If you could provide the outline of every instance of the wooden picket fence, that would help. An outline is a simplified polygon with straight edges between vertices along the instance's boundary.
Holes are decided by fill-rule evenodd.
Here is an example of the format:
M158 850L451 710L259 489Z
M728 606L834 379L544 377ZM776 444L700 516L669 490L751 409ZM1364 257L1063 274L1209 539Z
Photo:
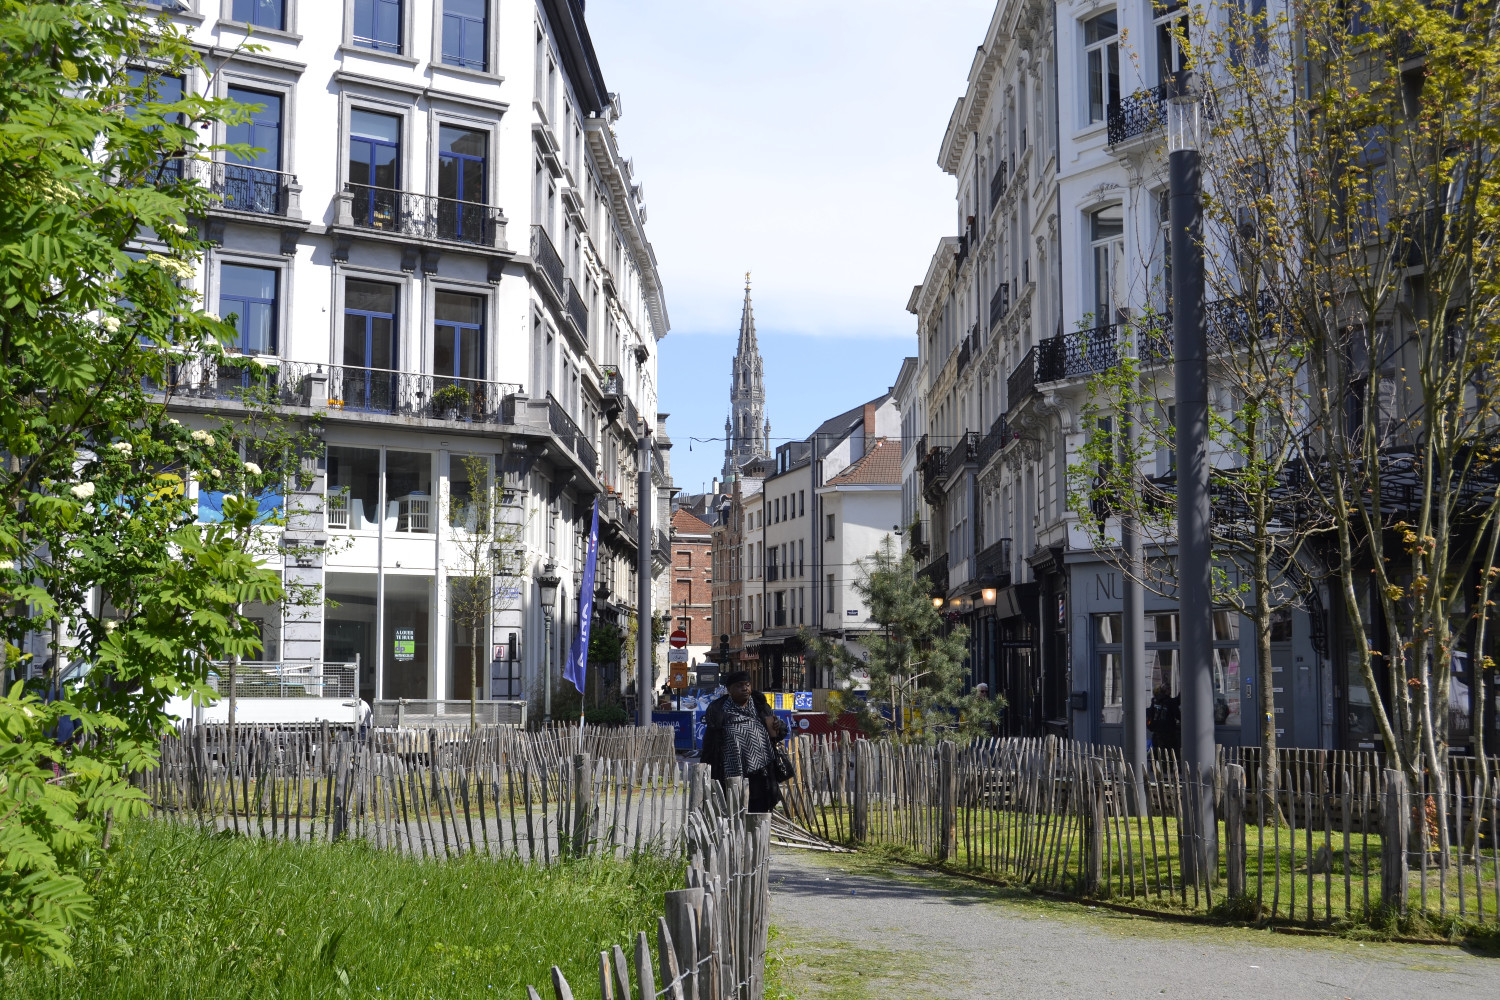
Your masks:
M769 871L771 816L748 813L748 787L743 778L721 783L711 781L706 765L690 765L692 771L687 846L689 860L684 889L665 893L665 915L657 920L655 963L649 934L640 931L631 957L619 945L598 955L599 984L602 1000L762 1000L768 937ZM554 1000L573 1000L572 988L556 965L551 969ZM528 986L528 1000L541 1000L538 990Z
M688 800L684 767L674 756L669 727L627 731L586 730L581 753L577 729L534 734L505 727L356 732L349 728L250 726L186 726L163 742L160 767L139 777L157 816L261 837L311 841L359 838L373 845L436 858L481 853L543 862L590 853L627 854L645 849L680 850L686 834Z
M1299 750L1278 754L1275 790L1261 787L1258 757L1236 749L1222 754L1208 781L1190 780L1172 755L1158 754L1142 767L1127 765L1118 749L1050 738L985 740L964 748L802 736L792 746L798 775L784 787L789 815L810 831L836 843L896 845L971 870L1072 896L1199 912L1214 910L1314 925L1367 919L1381 909L1500 924L1500 799L1494 778L1483 788L1472 761L1454 758L1440 809L1431 780L1412 790L1403 774L1386 768L1379 755ZM1218 819L1213 828L1192 822L1210 796Z

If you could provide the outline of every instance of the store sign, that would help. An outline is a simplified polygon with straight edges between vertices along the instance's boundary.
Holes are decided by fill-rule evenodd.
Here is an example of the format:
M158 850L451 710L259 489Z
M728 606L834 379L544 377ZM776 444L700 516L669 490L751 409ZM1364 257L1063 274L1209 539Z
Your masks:
M410 661L415 659L415 630L398 628L394 630L394 658L398 661Z

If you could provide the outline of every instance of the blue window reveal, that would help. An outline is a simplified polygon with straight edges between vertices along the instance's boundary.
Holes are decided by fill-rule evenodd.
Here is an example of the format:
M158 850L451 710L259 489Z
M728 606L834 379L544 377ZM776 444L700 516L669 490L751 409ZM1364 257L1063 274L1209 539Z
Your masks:
M345 311L342 386L333 387L345 408L390 413L395 397L394 392L396 376L393 372L397 358L397 288L393 285L349 279L345 288Z
M487 136L484 132L441 125L439 156L439 198L444 199L439 206L439 235L445 238L472 242L482 239L485 219L484 215Z
M248 113L247 120L228 126L227 143L250 147L248 151L227 154L223 192L224 207L240 211L274 214L281 212L282 99L279 95L230 86L227 91L230 100L256 108Z
M443 36L442 63L482 71L486 69L486 6L489 0L444 0L443 13Z
M277 324L276 311L278 276L274 269L227 264L223 266L220 285L219 316L234 326L238 333L236 346L241 353L248 355L275 354L277 349Z
M352 37L355 45L384 52L397 53L401 52L401 29L402 7L401 0L355 0Z
M397 117L354 108L351 118L349 180L353 194L353 214L357 225L380 229L396 229L398 222L398 191L400 183L400 121Z
M435 300L434 375L462 379L479 379L483 377L483 322L484 312L483 301L480 297L447 292L438 292Z
M258 27L284 30L285 26L284 14L285 0L234 0L232 11L233 20Z

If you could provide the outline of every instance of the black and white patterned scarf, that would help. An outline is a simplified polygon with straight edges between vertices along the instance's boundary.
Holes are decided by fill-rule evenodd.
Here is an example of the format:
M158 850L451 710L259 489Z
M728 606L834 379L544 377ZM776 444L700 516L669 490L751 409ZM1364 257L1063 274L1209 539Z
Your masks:
M768 734L758 714L752 701L741 707L729 698L724 718L723 763L725 777L744 777L768 767L771 760L771 748Z

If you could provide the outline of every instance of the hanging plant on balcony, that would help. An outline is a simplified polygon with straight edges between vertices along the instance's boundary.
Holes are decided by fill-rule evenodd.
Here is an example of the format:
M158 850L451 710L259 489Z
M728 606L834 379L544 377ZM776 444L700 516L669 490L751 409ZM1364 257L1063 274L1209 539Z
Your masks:
M433 410L437 414L455 414L466 409L471 404L471 397L469 391L464 387L454 384L448 384L436 390L433 395L431 401Z

